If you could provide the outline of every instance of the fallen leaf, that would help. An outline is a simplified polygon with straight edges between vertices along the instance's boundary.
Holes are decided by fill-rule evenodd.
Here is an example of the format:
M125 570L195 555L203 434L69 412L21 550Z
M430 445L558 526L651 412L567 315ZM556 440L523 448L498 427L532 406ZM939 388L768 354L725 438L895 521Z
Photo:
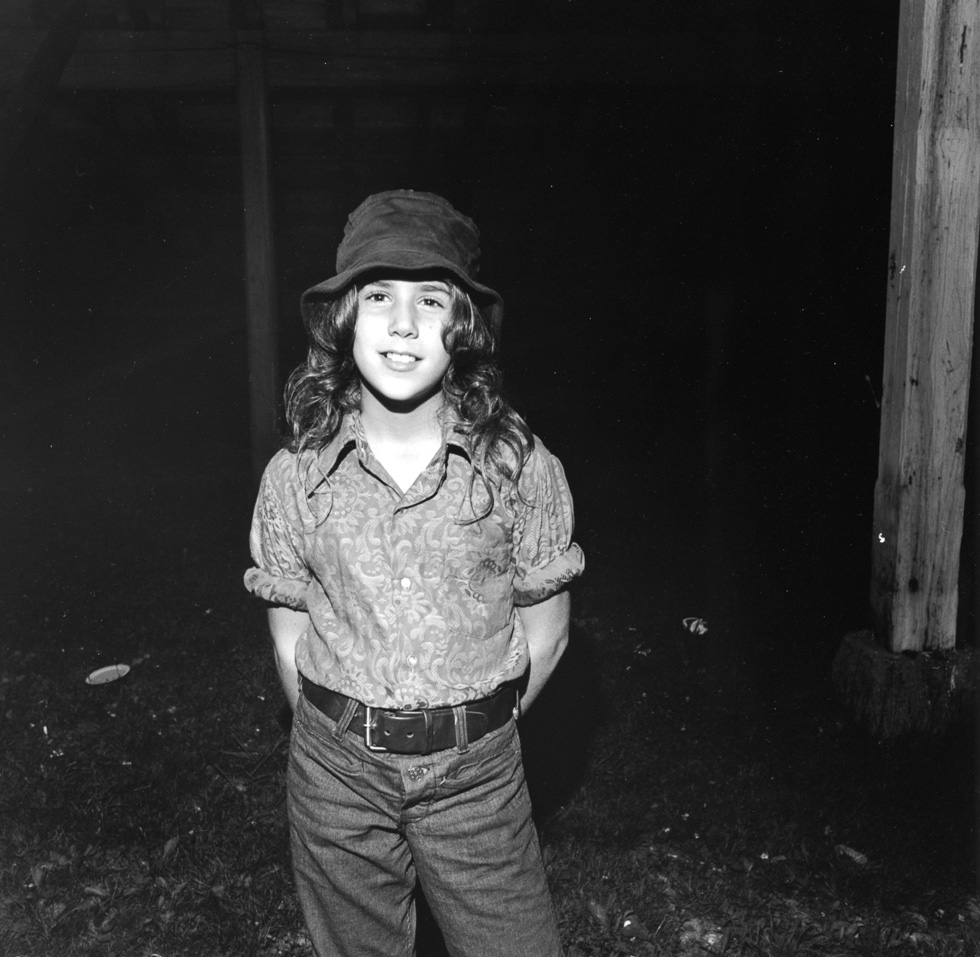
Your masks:
M852 848L842 844L838 844L835 849L838 855L848 858L855 863L861 866L868 864L868 858L863 854Z
M590 899L587 904L588 909L590 914L598 923L604 927L608 927L609 918L608 911L604 906L593 899Z
M685 922L682 926L680 936L681 943L688 947L695 945L716 954L721 954L727 945L727 935L719 927L698 918L693 918Z
M164 845L161 859L164 861L168 859L173 853L177 847L179 842L179 836L174 836L166 841Z

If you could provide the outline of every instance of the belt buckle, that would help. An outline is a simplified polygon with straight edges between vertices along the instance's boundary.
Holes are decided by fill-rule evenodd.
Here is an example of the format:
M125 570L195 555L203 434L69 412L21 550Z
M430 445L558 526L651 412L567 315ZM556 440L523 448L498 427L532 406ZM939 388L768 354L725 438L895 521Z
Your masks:
M369 750L377 752L386 752L388 749L383 746L374 744L372 740L373 721L372 723L373 714L377 709L371 706L365 705L365 717L364 734L365 744Z

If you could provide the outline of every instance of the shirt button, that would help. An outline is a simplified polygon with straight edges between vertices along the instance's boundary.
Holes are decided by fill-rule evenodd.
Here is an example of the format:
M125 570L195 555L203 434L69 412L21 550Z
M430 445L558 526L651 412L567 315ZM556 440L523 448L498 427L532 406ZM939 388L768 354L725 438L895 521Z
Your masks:
M412 582L409 577L403 577L400 581L401 589L408 590L411 588Z

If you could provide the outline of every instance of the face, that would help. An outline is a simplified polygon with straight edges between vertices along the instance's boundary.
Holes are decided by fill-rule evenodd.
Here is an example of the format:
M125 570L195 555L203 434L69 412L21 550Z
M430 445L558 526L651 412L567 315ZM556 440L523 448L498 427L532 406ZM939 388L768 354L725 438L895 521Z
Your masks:
M451 361L443 343L442 334L450 315L451 291L447 283L435 279L419 281L381 278L366 285L358 291L358 309L354 336L353 357L366 392L386 404L415 408L426 402L441 400L441 383Z

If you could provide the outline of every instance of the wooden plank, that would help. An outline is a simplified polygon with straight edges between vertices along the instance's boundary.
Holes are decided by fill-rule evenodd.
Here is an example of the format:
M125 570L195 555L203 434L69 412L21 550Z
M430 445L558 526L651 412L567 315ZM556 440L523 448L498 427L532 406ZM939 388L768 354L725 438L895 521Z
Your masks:
M261 30L263 26L263 5L262 0L233 0L231 9L233 22L237 29Z
M452 7L452 28L457 32L471 31L480 32L487 29L489 22L489 5L483 0L454 0Z
M17 63L24 68L18 76L17 84L0 111L0 175L1 177L23 142L30 128L44 109L52 94L57 91L63 73L71 57L82 31L84 12L82 0L74 0L65 6L64 11L43 38L27 61Z
M250 390L251 446L253 467L258 475L279 444L279 395L277 313L274 271L273 217L271 183L271 114L265 76L262 36L259 31L243 31L238 34L238 87L240 118L246 267L246 324Z
M965 430L971 354L980 190L980 0L906 0L901 8L883 388L878 478L875 490L871 598L876 639L894 652L952 648L955 643L959 554L963 527Z
M338 0L263 0L263 24L267 31L289 32L295 30L304 30L323 31L339 24L342 19L337 9L339 5Z
M37 5L37 0L5 0L0 6L0 22L4 27L33 28L38 26Z
M708 46L703 37L682 33L591 36L548 34L487 34L405 30L267 31L267 82L272 89L335 89L484 86L489 83L515 87L562 85L641 88L680 87L701 90L754 88L851 91L864 80L850 62L846 72L834 58L815 58L812 51L782 47L772 55L749 55L759 42L752 36L727 36ZM85 30L61 81L61 89L207 90L236 87L235 34L229 30L191 31L171 30ZM0 89L11 89L21 77L24 64L43 39L43 31L0 29Z
M114 17L118 25L127 30L132 30L134 27L134 22L129 5L128 0L111 0L110 6Z

